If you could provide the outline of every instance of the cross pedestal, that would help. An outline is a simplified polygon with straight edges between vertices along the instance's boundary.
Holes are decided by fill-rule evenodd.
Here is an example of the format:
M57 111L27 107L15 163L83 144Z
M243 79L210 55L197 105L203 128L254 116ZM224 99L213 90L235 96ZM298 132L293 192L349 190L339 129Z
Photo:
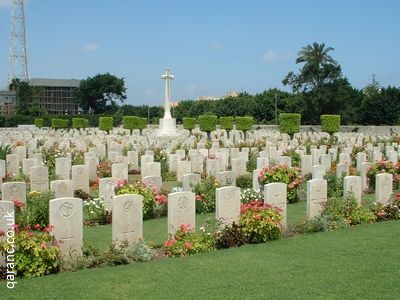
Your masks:
M165 85L164 108L164 118L159 120L159 129L157 133L158 136L173 136L177 134L176 129L176 119L172 118L170 110L170 80L174 80L174 75L170 74L170 69L166 67L165 71L165 75L164 73L161 78L165 80Z

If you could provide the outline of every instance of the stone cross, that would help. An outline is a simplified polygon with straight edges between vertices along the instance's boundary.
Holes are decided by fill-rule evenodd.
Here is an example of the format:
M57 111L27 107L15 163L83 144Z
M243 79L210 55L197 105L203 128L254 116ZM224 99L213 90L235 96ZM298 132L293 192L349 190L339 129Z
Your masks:
M164 119L171 119L172 117L170 111L170 80L173 79L174 79L174 75L170 74L170 69L168 68L165 69L165 74L163 74L161 78L164 79L165 79L165 88L164 107Z

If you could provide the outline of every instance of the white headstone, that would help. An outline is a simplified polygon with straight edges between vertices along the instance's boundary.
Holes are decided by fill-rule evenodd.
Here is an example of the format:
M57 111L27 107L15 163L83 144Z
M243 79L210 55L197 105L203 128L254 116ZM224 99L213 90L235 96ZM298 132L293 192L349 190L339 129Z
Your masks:
M73 181L71 180L56 180L50 182L50 190L54 192L54 197L57 198L69 197L73 197L74 195Z
M312 179L307 182L307 219L310 220L320 215L323 209L323 205L327 202L327 180L323 179Z
M117 180L128 180L128 164L126 163L115 163L111 165L112 169L112 178L116 179Z
M35 167L31 167L30 170L30 190L32 191L43 192L47 192L49 189L48 167L41 166L37 166Z
M393 191L393 175L388 173L387 173L376 174L375 198L376 203L377 201L381 202L385 205L390 199L392 195Z
M112 210L112 199L115 195L114 185L115 179L110 177L105 177L107 178L100 178L99 181L99 196L102 200L103 198L104 207L107 211L111 212Z
M126 194L113 197L112 222L112 242L116 245L120 245L124 242L132 243L139 240L143 238L143 196L136 194Z
M15 200L19 200L23 202L24 203L26 203L26 183L24 182L8 182L2 184L2 200L11 201Z
M177 164L177 181L182 181L182 177L183 175L192 173L191 167L192 165L193 164L189 161L178 161Z
M225 224L231 224L234 222L237 224L239 220L240 213L241 197L240 188L231 186L216 188L216 218Z
M301 172L303 176L312 172L312 159L311 155L302 155L301 158Z
M196 185L201 183L201 175L196 173L189 173L191 174L186 174L182 176L182 185L183 191L187 191L191 192L193 191L193 187L197 186Z
M186 225L193 229L195 228L195 194L191 192L176 192L168 195L168 234L174 234L176 230L180 229L181 225Z
M236 186L236 176L234 172L232 171L223 171L218 173L217 178L221 185L222 186Z
M89 193L89 176L88 172L87 167L86 165L76 165L72 166L72 177L74 188L74 190L81 190L87 193Z
M359 176L345 176L343 180L343 191L344 197L346 197L350 195L352 195L356 198L359 203L361 202L361 196L362 192L361 187L361 177Z
M52 232L56 240L59 241L62 259L68 259L75 256L82 256L83 236L83 230L82 199L65 197L66 198L59 198L50 200L49 209L49 222L54 227Z
M287 186L285 183L281 183L275 182L276 183L271 183L264 185L264 202L278 207L282 210L281 213L282 219L281 223L283 228L286 228L287 224Z
M69 159L67 158L56 158L55 161L55 169L56 175L60 177L60 179L69 180L71 177L70 172L71 174L71 163Z

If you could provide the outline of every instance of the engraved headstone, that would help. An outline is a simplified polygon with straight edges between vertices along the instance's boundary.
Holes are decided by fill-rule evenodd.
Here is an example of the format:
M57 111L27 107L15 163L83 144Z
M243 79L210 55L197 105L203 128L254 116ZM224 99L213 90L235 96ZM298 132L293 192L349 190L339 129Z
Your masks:
M189 226L191 229L195 228L195 194L191 192L176 192L168 195L168 234L174 234L176 230L179 230L181 225Z
M307 182L307 219L310 220L320 215L323 209L323 207L327 200L327 180L323 179L312 179Z
M57 241L59 241L60 249L62 258L67 260L75 256L82 256L83 236L83 230L82 199L65 197L66 198L59 198L50 200L49 209L49 223L54 226L52 233Z
M116 246L120 245L125 242L132 243L137 241L143 238L143 196L136 194L126 194L113 197L112 222L112 241Z
M284 183L274 182L276 183L271 183L264 185L264 202L276 206L282 210L281 213L282 219L281 223L283 228L286 228L287 222L287 185Z
M54 192L54 196L55 198L72 197L74 196L73 181L71 180L56 180L50 182L50 190Z
M234 222L237 224L238 223L240 214L241 198L240 187L227 186L227 187L216 188L216 218L226 225L231 224Z

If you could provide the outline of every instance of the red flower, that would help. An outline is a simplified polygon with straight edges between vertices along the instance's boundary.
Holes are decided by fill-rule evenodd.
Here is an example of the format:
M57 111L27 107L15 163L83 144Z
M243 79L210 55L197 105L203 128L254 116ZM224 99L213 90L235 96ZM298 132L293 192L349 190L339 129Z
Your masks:
M202 199L200 195L196 195L195 198L196 201L201 201Z
M35 226L34 226L36 230L40 230L41 226L40 224L35 224Z
M4 231L0 229L0 237L4 235Z
M20 200L18 199L17 199L13 200L13 201L16 207L17 206L19 208L23 208L24 207L24 203Z
M192 243L189 242L185 243L185 247L188 252L191 248L191 244Z
M42 249L46 249L46 244L44 243L42 243L41 246Z

